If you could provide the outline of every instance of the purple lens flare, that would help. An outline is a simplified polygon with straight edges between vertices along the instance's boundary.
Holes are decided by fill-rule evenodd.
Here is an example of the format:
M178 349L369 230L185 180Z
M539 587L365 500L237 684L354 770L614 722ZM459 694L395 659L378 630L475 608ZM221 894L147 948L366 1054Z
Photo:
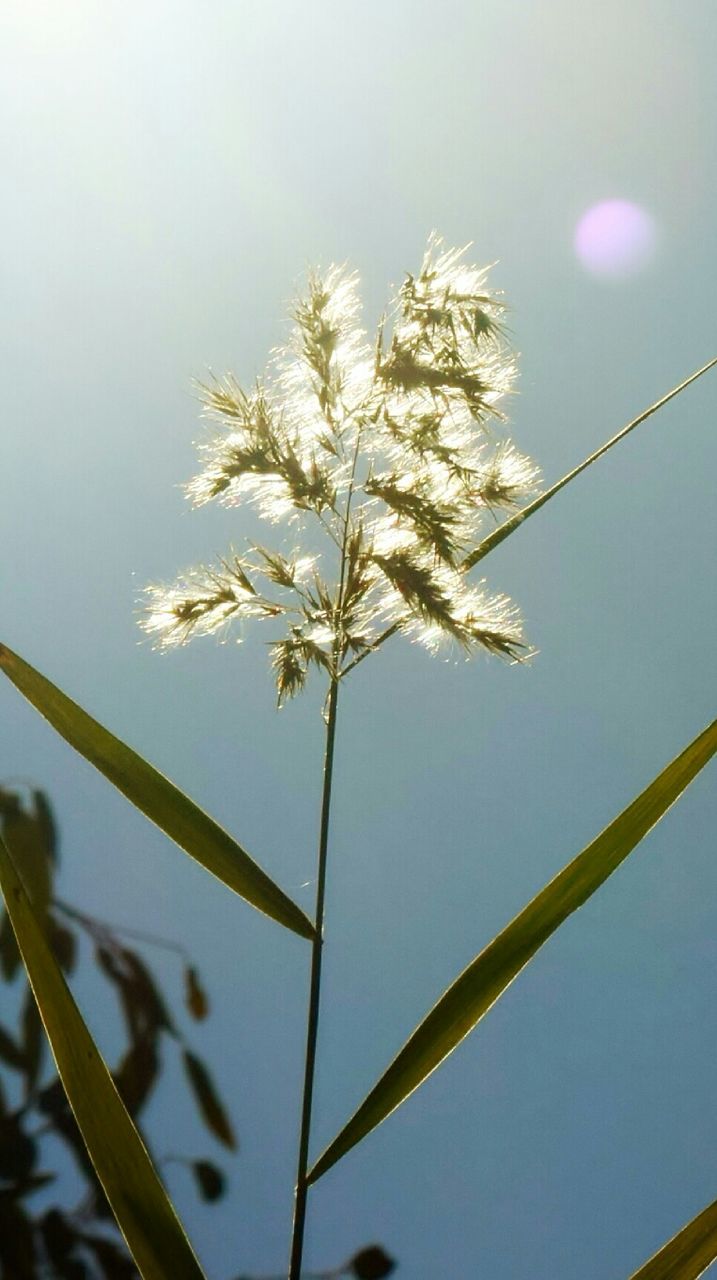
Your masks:
M624 199L609 199L591 206L578 221L574 237L574 246L577 257L585 268L595 275L613 279L619 279L636 273L648 265L653 258L657 243L657 233L654 220L648 212L636 204Z

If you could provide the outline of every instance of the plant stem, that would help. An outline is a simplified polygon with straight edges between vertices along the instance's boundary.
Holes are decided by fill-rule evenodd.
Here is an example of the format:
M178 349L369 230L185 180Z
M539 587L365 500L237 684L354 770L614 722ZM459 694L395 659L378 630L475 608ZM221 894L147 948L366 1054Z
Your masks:
M304 1083L291 1250L288 1280L300 1280L308 1186L306 1179L307 1172L319 1014L323 937L324 906L330 809L338 694L338 680L334 675L329 689L318 861L315 925L316 930L312 945L312 950Z
M530 516L537 511L562 489L636 428L700 377L717 365L716 356L673 388L623 427L603 445L525 507L503 522L476 547L463 561L462 568L466 572L481 560L514 531ZM386 637L381 636L377 644Z
M66 916L73 919L88 931L91 936L98 931L107 934L117 934L133 938L141 942L172 951L181 956L186 963L190 963L190 957L185 947L175 942L154 934L138 930L134 928L101 920L86 913L72 906L61 899L53 896L52 905L56 907Z

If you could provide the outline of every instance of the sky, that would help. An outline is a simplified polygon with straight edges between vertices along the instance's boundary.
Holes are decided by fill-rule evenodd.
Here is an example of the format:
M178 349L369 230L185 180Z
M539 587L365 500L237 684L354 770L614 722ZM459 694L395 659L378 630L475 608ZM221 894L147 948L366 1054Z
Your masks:
M208 639L158 656L136 627L140 591L250 536L253 518L242 509L190 511L180 488L196 471L197 405L190 382L212 368L251 383L285 333L287 308L309 266L349 261L361 274L368 327L375 325L391 287L416 268L433 227L487 265L508 303L521 374L509 431L551 482L716 352L717 12L710 0L503 0L343 4L197 0L6 0L0 11L1 288L0 637L214 814L308 912L313 900L323 732L318 686L277 714L262 636L220 646ZM444 988L530 897L640 791L713 717L716 372L696 384L567 489L484 563L487 584L518 601L537 655L527 666L434 658L399 637L356 671L342 696L337 747L314 1153L331 1139ZM715 1195L715 784L708 769L610 882L548 943L474 1033L410 1100L318 1183L310 1198L306 1264L327 1268L379 1240L411 1280L490 1275L492 1280L624 1278ZM241 1136L226 1203L199 1207L182 1168L168 1169L168 1186L210 1280L281 1272L287 1258L308 979L308 948L207 876L110 789L9 687L0 690L0 779L31 779L51 795L62 827L62 896L101 917L183 940L200 968L214 1008L200 1039ZM213 1156L168 1047L166 1078L147 1117L153 1147ZM72 988L100 1045L112 1057L120 1023L87 963ZM171 959L150 957L169 990L182 981Z

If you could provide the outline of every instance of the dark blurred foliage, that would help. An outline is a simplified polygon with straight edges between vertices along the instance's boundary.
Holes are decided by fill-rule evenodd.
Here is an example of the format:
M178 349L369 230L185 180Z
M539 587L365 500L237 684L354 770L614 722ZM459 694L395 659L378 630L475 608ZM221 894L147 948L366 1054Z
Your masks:
M301 1272L305 1280L344 1280L352 1277L356 1280L383 1280L395 1271L397 1264L380 1245L371 1245L363 1248L338 1267L327 1270L307 1272ZM281 1276L263 1277L262 1280L284 1280ZM256 1280L256 1278L248 1276L239 1276L235 1280Z
M386 1253L381 1246L373 1245L361 1250L352 1258L345 1269L346 1273L355 1276L359 1280L382 1280L395 1270L395 1263Z
M20 1012L11 1020L0 1007L0 1280L140 1280L120 1235L49 1056L45 1034L6 912L0 918L0 980L8 989L8 1002ZM43 791L0 788L0 831L11 852L39 920L64 975L71 975L78 961L82 934L90 942L96 967L113 989L122 1014L127 1042L111 1074L125 1105L140 1130L142 1114L161 1078L163 1048L168 1039L177 1042L188 1089L207 1131L230 1152L238 1148L234 1129L205 1062L187 1042L146 960L129 941L172 951L182 963L184 1007L196 1022L208 1016L209 1002L194 964L181 944L101 921L55 895L55 879L58 866L58 831L52 807ZM205 1202L217 1202L226 1192L226 1175L212 1160L161 1153L153 1157L157 1165L180 1162L191 1171L198 1196ZM326 1280L354 1277L358 1280L384 1280L396 1266L380 1245L365 1247L339 1267L318 1274ZM60 1174L47 1167L47 1137L59 1139L68 1149L84 1186L78 1202L71 1206ZM54 1194L50 1207L37 1208L37 1191L46 1207L49 1187Z
M48 1054L45 1036L7 915L3 912L0 928L0 979L15 989L6 1003L20 1009L12 1024L0 1011L0 1278L6 1280L137 1280L138 1274L124 1246ZM90 940L96 965L113 990L122 1012L127 1041L112 1075L122 1099L137 1125L161 1077L162 1053L168 1039L174 1039L180 1048L188 1088L207 1131L230 1151L237 1147L234 1131L206 1064L187 1043L147 962L128 941L170 948L184 965L184 1003L191 1017L200 1021L208 1014L208 1001L195 968L181 946L100 921L55 897L58 845L57 827L51 805L43 792L0 788L0 827L53 952L65 975L71 975L78 960L80 935ZM215 1202L225 1194L226 1175L208 1159L159 1154L154 1163L181 1162L191 1170L199 1197ZM84 1187L78 1204L69 1205L59 1174L47 1166L49 1135L61 1141L70 1152ZM54 1192L51 1207L36 1208L38 1190L46 1207L50 1186Z

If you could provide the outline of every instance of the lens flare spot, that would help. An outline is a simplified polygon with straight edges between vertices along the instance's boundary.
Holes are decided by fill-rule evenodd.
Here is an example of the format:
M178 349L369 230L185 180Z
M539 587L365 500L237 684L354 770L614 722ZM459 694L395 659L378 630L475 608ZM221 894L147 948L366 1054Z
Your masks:
M577 257L586 269L595 275L607 278L618 279L635 274L649 264L653 257L657 243L657 233L654 220L648 212L632 202L621 199L609 199L590 207L579 220L574 234L574 246Z

